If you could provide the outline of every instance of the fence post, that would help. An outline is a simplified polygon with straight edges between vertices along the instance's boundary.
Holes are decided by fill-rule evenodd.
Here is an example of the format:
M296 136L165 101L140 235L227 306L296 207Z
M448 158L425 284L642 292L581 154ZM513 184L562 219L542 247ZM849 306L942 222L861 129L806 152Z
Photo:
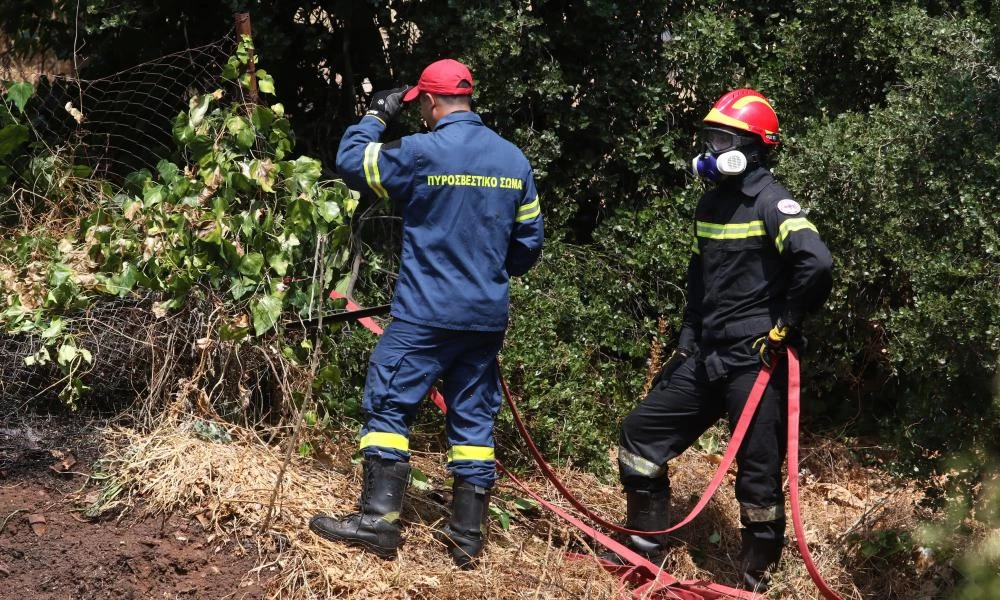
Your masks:
M248 55L248 61L246 71L249 76L250 99L253 104L258 104L259 100L258 87L256 76L254 54L252 48ZM237 34L240 42L244 35L248 36L252 38L250 15L249 13L236 13L235 16Z

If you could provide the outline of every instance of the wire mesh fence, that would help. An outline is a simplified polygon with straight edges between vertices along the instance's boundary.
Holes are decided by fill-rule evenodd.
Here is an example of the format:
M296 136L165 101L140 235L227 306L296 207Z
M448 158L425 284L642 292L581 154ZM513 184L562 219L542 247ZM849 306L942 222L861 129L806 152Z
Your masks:
M77 347L86 349L91 355L90 361L79 361L71 377L82 386L78 399L96 410L119 410L139 403L143 414L162 410L177 399L186 399L204 413L252 421L280 417L281 400L275 376L287 376L288 365L275 358L269 339L244 344L219 341L219 299L211 296L192 298L183 309L166 314L158 308L159 294L124 298L104 299L87 308L64 317L63 331L74 339ZM70 382L70 375L58 363L50 348L50 358L44 361L28 360L46 346L40 334L0 334L0 406L22 408L30 404L53 406L60 401ZM286 336L288 340L301 341L303 331Z
M74 335L79 345L92 353L92 363L81 365L80 381L86 386L88 396L99 404L118 404L125 398L133 398L147 392L155 370L162 367L168 353L175 353L174 361L185 353L179 349L178 339L186 342L197 323L197 314L158 318L152 309L155 298L151 296L146 298L118 299L101 302L86 310L66 317L66 332ZM0 402L55 401L62 390L66 376L54 361L26 361L45 347L40 335L16 334L0 336Z
M35 139L70 162L89 167L91 177L120 184L131 173L143 168L153 167L159 159L169 157L174 150L172 127L173 120L179 112L186 109L190 98L223 87L222 68L236 47L236 36L231 33L210 44L174 53L98 79L84 80L58 75L38 73L31 77L36 92L25 107L24 113ZM0 57L0 64L9 63L9 58Z
M45 181L47 166L38 156L56 157L65 164L86 166L76 172L89 183L76 189L121 188L131 173L154 168L159 160L174 155L173 122L179 113L188 109L191 98L223 88L228 93L239 93L239 87L222 78L223 67L236 48L237 36L232 32L212 43L167 55L101 78L85 80L39 71L27 77L35 91L18 115L31 130L32 157L0 159L15 175L9 197L0 197L0 217L8 215L7 226L17 223L19 195L43 196L51 189ZM124 298L97 296L88 308L63 316L64 331L92 356L74 375L84 390L84 399L98 406L117 406L151 394L165 377L182 378L203 356L194 342L206 326L206 304L193 302L182 311L165 316L155 309L156 295ZM65 370L53 358L43 361L31 360L46 344L38 334L0 332L0 407L33 402L57 401L68 380ZM207 366L221 382L233 364L254 367L258 373L233 377L234 388L248 394L260 386L246 378L267 376L252 357L234 357L215 351L211 358L222 362ZM0 54L0 75L25 75L22 63L18 72L13 69L16 58ZM65 197L54 201L75 202L77 198Z

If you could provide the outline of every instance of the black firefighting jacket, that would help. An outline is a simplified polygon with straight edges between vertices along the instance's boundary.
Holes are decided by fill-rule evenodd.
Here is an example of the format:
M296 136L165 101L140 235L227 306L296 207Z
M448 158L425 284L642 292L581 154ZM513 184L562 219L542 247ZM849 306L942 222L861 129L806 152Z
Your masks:
M765 335L780 317L786 324L797 327L805 315L819 309L826 300L832 288L832 256L813 225L799 206L766 168L758 167L738 182L721 185L705 193L699 202L695 214L693 250L688 269L688 297L678 347L694 351L702 344L717 347Z

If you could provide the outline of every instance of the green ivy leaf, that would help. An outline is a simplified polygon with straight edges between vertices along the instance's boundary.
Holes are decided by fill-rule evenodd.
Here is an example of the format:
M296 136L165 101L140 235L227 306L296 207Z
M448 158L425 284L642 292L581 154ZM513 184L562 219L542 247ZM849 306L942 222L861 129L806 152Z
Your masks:
M509 530L510 526L510 515L507 511L503 511L498 515L499 517L500 523L503 530Z
M70 267L63 263L56 263L51 266L48 281L49 285L53 288L59 288L68 281L73 276L73 271Z
M174 121L172 132L176 141L183 146L191 143L195 137L195 131L191 124L187 113L181 111Z
M328 223L335 221L340 215L340 208L339 204L333 201L320 201L318 204L318 211L321 217Z
M244 150L248 150L252 147L255 140L255 133L253 128L249 121L244 118L237 115L232 115L226 121L226 128L236 139L237 145Z
M254 290L258 286L258 282L252 280L248 278L240 276L241 277L235 277L230 280L230 293L235 300L239 300L248 293Z
M197 128L202 122L206 115L214 96L207 94L203 95L192 97L190 101L189 120L191 127Z
M46 340L54 339L62 333L64 325L63 319L57 317L52 320L46 329L41 332L40 337Z
M8 98L12 101L22 114L27 103L34 93L34 89L31 83L23 81L12 84L8 89L7 94Z
M525 512L529 512L534 511L539 509L539 504L534 500L530 498L524 498L520 497L515 499L513 503L516 508L521 511Z
M258 69L256 72L258 83L258 90L263 93L271 94L275 94L275 89L273 77L263 69Z
M67 365L71 364L78 354L76 347L68 343L67 343L60 346L57 353L57 362L61 365Z
M260 105L255 106L251 114L251 124L257 129L265 132L269 130L275 119L275 112L270 108Z
M109 291L123 297L134 288L137 282L137 271L135 267L132 263L127 262L122 265L122 271L111 278L110 282L111 284Z
M313 385L322 385L326 384L335 385L340 382L341 374L340 368L334 364L328 364L321 368L318 373Z
M31 366L34 365L43 365L48 363L51 359L50 353L47 348L43 346L33 355L25 357L24 361L25 365Z
M307 441L302 441L298 447L297 452L300 457L307 457L312 453L313 449L311 442Z
M299 156L292 164L292 170L293 178L300 189L307 189L316 184L322 173L322 167L318 160L305 156Z
M273 295L262 297L259 301L251 304L251 311L255 335L259 336L273 328L277 322L282 310L282 299Z
M227 80L235 80L239 74L240 64L238 56L230 56L226 64L223 66L222 77Z
M282 276L286 275L290 263L288 255L284 252L280 252L269 255L268 262L277 275Z
M249 35L243 34L237 46L236 52L236 56L241 64L247 64L249 60L249 53L254 49L252 39Z
M259 275L264 264L264 257L261 253L253 252L243 256L240 262L239 269L240 273L247 276L254 277L259 276Z
M162 181L168 186L175 184L180 177L180 168L175 164L166 160L160 160L157 165L157 170Z
M74 164L69 167L71 175L78 178L89 178L92 174L93 170L90 166L82 164Z
M154 184L145 189L143 195L143 206L146 208L152 208L157 206L164 200L165 192L163 186Z

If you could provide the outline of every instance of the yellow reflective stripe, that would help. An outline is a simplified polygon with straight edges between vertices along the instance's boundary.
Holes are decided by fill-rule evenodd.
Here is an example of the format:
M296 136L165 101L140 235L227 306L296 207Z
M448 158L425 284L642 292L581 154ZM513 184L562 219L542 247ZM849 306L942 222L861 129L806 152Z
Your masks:
M540 208L539 197L536 196L535 200L528 204L521 206L518 211L516 219L518 223L530 220L536 217L540 214Z
M755 220L747 223L727 224L719 224L697 221L696 224L696 236L713 239L740 239L763 236L766 234L763 221L759 220Z
M659 478L667 473L666 464L662 465L658 465L647 459L636 454L630 452L619 446L618 461L639 474L648 478Z
M495 460L495 451L493 447L473 446L463 446L459 445L450 447L447 457L449 462L459 460L470 460L491 461Z
M733 127L747 131L749 131L749 125L745 122L726 115L717 109L713 107L704 119L704 121L712 122Z
M529 213L535 210L539 207L539 200L537 196L534 201L525 205L520 206L518 212L520 214L525 213Z
M763 98L759 96L745 96L736 100L733 104L733 108L738 110L749 104L756 102L762 103L771 108L770 104Z
M408 452L409 448L409 442L407 437L401 434L382 432L369 432L361 438L359 445L360 449L372 446L395 449Z
M378 154L382 145L381 143L372 142L366 145L363 160L363 165L366 181L379 198L388 198L388 194L381 184L380 175L377 164Z
M784 506L759 507L747 505L741 505L740 509L741 517L745 522L762 523L777 521L785 518Z
M818 233L817 228L804 217L785 220L780 226L778 235L775 239L775 245L779 252L783 252L783 247L784 241L791 232L807 229Z

